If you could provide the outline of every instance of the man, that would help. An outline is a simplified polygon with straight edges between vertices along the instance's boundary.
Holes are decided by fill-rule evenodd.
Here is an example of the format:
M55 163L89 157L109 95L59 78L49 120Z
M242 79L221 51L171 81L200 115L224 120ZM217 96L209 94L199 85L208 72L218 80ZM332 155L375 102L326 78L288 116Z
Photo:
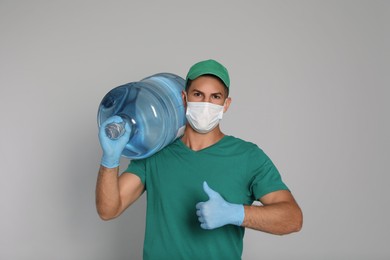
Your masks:
M144 259L241 259L244 233L245 228L281 235L299 231L302 225L302 212L287 187L282 181L279 172L264 152L254 144L225 134L220 130L219 123L223 115L229 108L231 101L229 95L230 81L228 72L224 66L213 60L206 60L191 66L186 78L186 90L182 94L186 109L187 125L183 136L156 154L146 159L132 161L126 171L118 177L118 168L120 155L128 139L127 135L115 141L109 140L104 133L105 123L101 127L99 136L103 151L102 163L98 177L96 195L97 210L102 219L107 220L115 218L140 197L143 192L147 190L147 210L144 249ZM251 205L255 200L259 200L263 205Z

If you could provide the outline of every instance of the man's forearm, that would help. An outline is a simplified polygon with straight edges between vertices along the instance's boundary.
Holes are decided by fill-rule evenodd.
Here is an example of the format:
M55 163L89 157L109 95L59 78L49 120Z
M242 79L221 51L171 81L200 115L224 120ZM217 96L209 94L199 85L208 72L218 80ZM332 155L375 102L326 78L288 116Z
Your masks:
M245 217L242 226L253 229L273 234L280 235L288 234L293 232L297 232L301 229L302 225L302 213L298 205L294 202L280 202L271 205L261 206L254 205L248 206L244 206L245 213Z
M101 165L99 170L96 187L96 207L99 215L102 219L107 220L114 218L117 214L120 208L120 198L118 178L119 167L113 168L107 168Z

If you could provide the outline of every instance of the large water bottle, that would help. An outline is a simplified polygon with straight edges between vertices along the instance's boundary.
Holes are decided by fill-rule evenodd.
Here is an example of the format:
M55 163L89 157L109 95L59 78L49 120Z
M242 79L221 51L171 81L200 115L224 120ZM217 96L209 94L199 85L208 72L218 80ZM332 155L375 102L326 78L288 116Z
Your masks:
M121 155L131 159L140 159L148 157L152 155L171 143L184 133L185 123L185 113L181 93L184 89L185 81L180 77L174 74L168 73L159 73L143 79L137 82L133 82L114 88L106 94L99 105L97 122L99 127L107 119L115 115L119 116L123 119L123 123L114 123L107 125L105 130L108 138L115 139L123 135L125 121L130 125L131 131L129 141Z

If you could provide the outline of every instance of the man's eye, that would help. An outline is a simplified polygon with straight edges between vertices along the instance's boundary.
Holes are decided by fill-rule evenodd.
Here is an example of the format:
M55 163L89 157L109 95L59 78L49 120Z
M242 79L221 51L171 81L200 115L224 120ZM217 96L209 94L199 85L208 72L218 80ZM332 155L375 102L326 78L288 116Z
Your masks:
M213 98L216 99L220 99L222 97L219 95L214 95Z

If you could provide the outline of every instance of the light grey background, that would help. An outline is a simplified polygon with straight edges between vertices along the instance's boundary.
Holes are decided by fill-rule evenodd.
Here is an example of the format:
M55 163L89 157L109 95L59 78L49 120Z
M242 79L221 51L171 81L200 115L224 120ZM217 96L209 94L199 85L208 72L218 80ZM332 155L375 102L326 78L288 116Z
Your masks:
M232 104L222 123L223 132L257 143L273 160L304 211L304 227L300 233L279 237L247 229L243 259L389 259L389 182L390 108L389 47L390 1L91 1L8 1L0 0L0 111L1 115L0 142L1 177L0 192L0 259L141 259L146 201L143 197L119 218L110 222L101 221L96 213L94 202L94 190L101 152L97 137L96 111L101 98L112 88L160 72L172 72L184 77L189 67L200 59L215 58L230 70ZM127 161L123 160L122 168L126 167Z

